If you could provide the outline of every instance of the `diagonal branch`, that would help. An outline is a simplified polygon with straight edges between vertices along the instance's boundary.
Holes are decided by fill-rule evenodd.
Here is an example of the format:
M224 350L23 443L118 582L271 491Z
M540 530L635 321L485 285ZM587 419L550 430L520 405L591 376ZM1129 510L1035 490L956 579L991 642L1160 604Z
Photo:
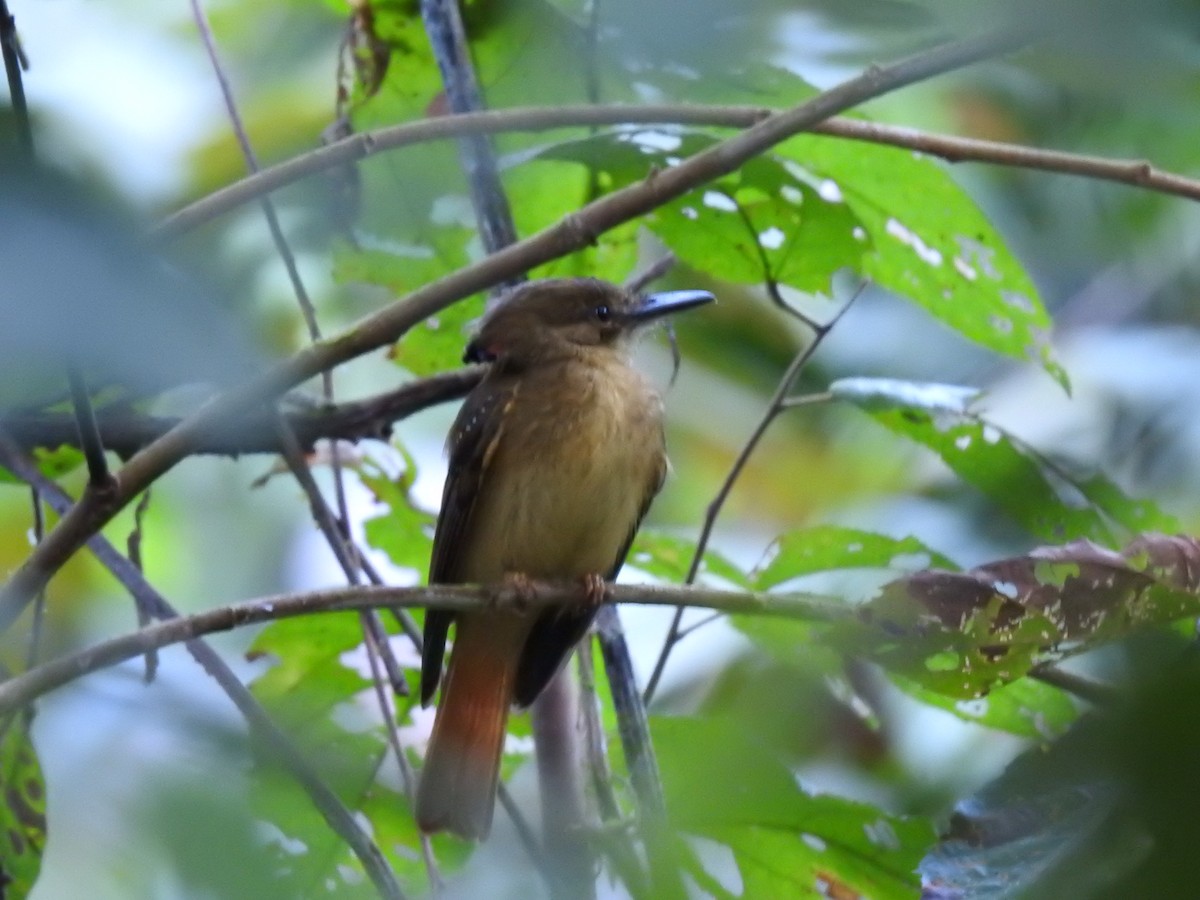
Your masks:
M1006 30L967 40L950 42L885 67L874 67L788 111L773 116L746 130L638 183L605 195L553 226L421 288L387 306L338 336L311 344L260 375L225 392L135 456L120 470L118 489L106 497L87 496L69 511L0 589L0 631L7 629L41 588L76 551L138 493L187 455L200 436L214 426L270 400L307 378L395 341L411 327L456 301L589 244L599 234L646 213L697 186L728 173L788 137L850 107L915 82L1016 49L1028 41L1028 33Z

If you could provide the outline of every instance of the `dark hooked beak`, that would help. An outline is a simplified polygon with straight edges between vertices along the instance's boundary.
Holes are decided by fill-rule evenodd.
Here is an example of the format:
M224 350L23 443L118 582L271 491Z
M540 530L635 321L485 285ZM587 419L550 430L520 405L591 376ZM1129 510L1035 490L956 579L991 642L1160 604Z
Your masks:
M680 290L652 294L644 296L640 305L628 313L628 317L636 324L643 324L673 313L682 311L715 301L714 294L700 290Z

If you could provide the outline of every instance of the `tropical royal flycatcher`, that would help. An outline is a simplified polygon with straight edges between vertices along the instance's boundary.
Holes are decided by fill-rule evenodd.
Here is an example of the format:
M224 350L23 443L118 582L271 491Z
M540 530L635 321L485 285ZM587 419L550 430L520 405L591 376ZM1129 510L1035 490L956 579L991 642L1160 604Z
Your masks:
M508 579L582 579L594 597L602 580L615 579L639 524L667 471L661 396L630 364L630 338L639 325L713 300L711 293L684 291L641 296L593 278L533 281L516 289L488 314L463 359L491 366L466 400L448 438L449 471L434 539L429 583L496 583ZM558 671L594 619L595 602L532 613L496 608L457 615L430 609L425 618L421 698L428 705L438 686L449 627L454 621L455 637L417 795L416 820L424 831L446 830L471 839L485 838L491 827L500 761L510 706L528 707Z

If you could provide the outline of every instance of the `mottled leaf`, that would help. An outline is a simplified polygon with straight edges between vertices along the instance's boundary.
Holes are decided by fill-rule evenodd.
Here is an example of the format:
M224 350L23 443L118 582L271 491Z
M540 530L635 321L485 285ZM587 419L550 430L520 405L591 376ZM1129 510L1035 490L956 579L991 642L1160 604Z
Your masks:
M972 698L1023 676L1035 664L1059 659L1126 636L1145 625L1168 623L1200 612L1200 543L1193 538L1147 534L1134 541L1118 554L1082 540L1059 547L1041 547L1023 556L997 561L962 573L925 571L891 582L859 613L868 630L836 626L833 639L845 647L856 647L869 658L929 688L953 697Z
M28 718L21 713L0 723L0 782L3 786L3 801L0 805L0 892L6 898L24 898L29 894L38 878L47 836L46 817L46 787L37 753L30 738Z

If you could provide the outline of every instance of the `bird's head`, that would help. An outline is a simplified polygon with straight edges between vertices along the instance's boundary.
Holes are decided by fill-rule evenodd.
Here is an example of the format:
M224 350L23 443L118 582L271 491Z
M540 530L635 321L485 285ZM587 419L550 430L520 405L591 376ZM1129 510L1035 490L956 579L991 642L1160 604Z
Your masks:
M642 295L601 280L588 278L566 278L533 281L516 288L499 302L486 316L477 335L469 344L464 355L465 362L498 362L506 367L517 368L574 356L592 349L618 346L639 327L675 312L695 307L714 300L712 293L697 290L668 292Z

